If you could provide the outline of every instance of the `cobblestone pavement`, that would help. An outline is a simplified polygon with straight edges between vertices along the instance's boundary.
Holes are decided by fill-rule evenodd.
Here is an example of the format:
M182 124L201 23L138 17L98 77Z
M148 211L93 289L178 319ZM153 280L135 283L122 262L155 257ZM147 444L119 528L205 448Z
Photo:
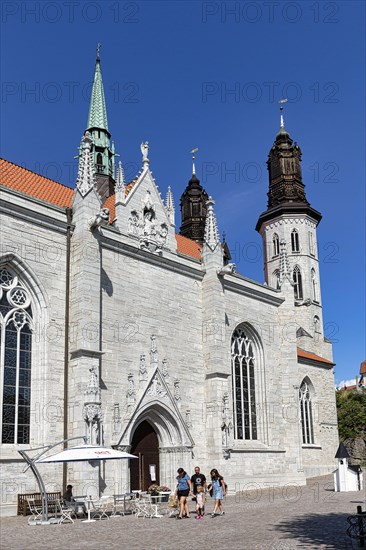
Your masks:
M164 550L189 548L198 548L242 550L290 550L295 548L338 549L358 548L357 543L346 537L347 517L356 512L357 504L366 508L366 491L360 492L334 493L332 476L309 479L307 486L288 486L284 488L254 490L228 497L224 505L226 515L213 518L205 516L203 520L195 520L193 513L190 519L179 521L169 517L146 519L128 515L86 524L78 520L73 524L28 526L26 517L1 518L0 526L1 548L5 550L78 549L101 550L99 549ZM212 511L212 501L207 503L207 512ZM194 511L194 502L190 509Z

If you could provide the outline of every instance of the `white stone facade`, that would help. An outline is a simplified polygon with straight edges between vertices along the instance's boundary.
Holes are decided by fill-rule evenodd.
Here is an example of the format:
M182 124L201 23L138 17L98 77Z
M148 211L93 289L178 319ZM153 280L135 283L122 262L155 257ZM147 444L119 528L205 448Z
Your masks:
M68 222L65 210L2 186L1 265L18 276L31 295L34 325L32 359L30 440L28 447L35 447L86 434L97 442L130 450L134 431L146 419L155 430L159 441L160 483L174 487L177 467L183 466L189 473L197 463L206 474L214 467L224 474L230 492L244 490L251 483L266 484L305 483L306 477L332 471L335 466L334 456L338 443L331 347L323 338L318 257L307 250L308 233L312 231L314 252L316 248L316 226L309 219L281 218L263 228L268 287L234 273L219 274L223 264L221 244L203 245L202 262L178 253L172 220L163 203L147 165L129 195L119 202L114 225L90 224L101 208L100 200L93 187L83 195L76 190L69 241L70 268L68 273ZM234 331L240 325L253 343L257 439L234 439L233 376L231 361L231 342ZM291 269L296 261L303 271L304 299L311 298L310 270L313 266L317 275L318 299L307 305L294 305L293 287L288 282L278 291L271 275L280 262L270 249L274 231L290 244L290 232L296 226L302 247L298 254L288 253ZM124 460L94 466L68 464L67 481L73 484L75 494L120 493L129 488L129 465ZM22 473L23 465L16 450L28 445L3 444L1 448L2 470L2 514L16 513L16 494L36 491L36 484L30 472ZM311 391L313 432L313 443L303 445L298 389L306 378ZM60 489L62 484L62 465L41 465L48 490ZM142 243L144 237L158 241L162 225L168 230L162 245L150 248ZM297 346L328 360L328 364L298 356ZM145 206L153 210L154 228L143 226ZM138 215L138 227L131 222L131 211ZM316 332L313 323L314 314L320 317ZM311 336L296 335L299 326Z

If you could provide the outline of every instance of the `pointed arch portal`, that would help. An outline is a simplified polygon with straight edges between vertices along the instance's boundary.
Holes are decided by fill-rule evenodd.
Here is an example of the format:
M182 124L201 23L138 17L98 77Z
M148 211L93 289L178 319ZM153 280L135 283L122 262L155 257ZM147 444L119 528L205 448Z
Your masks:
M159 446L158 437L156 432L153 427L148 421L144 420L139 424L134 432L131 443L131 452L140 458L131 462L130 467L130 478L131 490L141 490L146 491L152 483L160 484Z

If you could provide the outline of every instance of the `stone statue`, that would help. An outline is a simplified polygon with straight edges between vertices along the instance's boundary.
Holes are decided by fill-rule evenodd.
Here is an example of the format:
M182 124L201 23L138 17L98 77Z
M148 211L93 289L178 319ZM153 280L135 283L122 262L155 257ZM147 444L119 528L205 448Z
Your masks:
M145 211L144 216L144 221L143 234L150 237L156 235L156 231L155 227L154 218L155 215L153 209Z
M149 163L148 155L149 151L149 146L147 141L142 143L141 144L142 160L143 164L148 163Z
M128 227L128 232L131 234L138 236L139 221L139 217L137 212L133 209L129 218Z

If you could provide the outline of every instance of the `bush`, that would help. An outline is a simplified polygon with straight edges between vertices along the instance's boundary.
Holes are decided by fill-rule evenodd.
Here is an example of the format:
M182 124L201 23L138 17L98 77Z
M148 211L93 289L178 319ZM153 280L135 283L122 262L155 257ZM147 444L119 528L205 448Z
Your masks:
M339 436L341 441L351 438L366 437L366 392L336 390L336 398L338 422Z

